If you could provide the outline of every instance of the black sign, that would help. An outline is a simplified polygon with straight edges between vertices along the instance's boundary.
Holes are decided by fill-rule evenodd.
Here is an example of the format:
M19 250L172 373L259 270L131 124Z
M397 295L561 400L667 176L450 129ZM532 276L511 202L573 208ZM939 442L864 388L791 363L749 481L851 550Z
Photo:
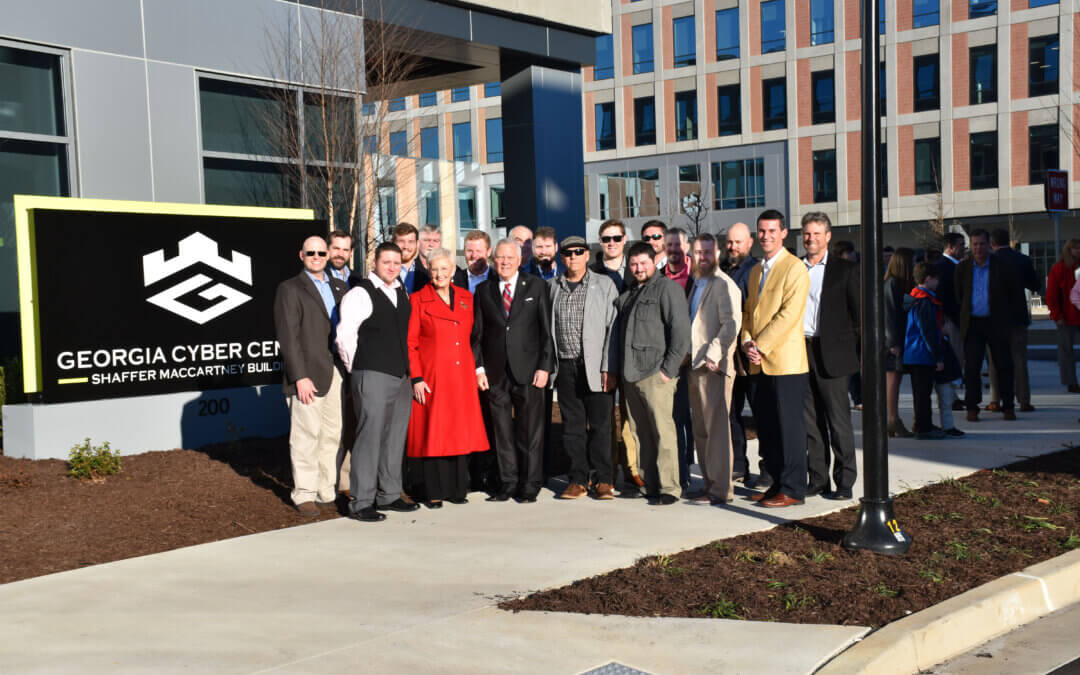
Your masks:
M304 237L325 232L325 223L310 220L48 210L36 209L33 215L41 365L41 401L62 402L281 383L282 364L273 324L273 299L279 283L303 270L298 255Z

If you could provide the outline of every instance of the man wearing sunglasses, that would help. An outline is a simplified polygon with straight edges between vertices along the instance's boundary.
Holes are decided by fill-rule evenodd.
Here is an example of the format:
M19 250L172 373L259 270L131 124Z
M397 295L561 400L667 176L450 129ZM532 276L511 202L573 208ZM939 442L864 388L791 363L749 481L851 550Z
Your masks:
M668 230L665 224L658 220L650 220L643 225L642 230L642 240L650 245L654 252L654 261L656 269L662 271L667 262L666 237Z
M304 268L298 275L284 281L278 286L274 303L275 330L284 361L284 388L290 412L290 454L294 486L291 497L299 513L309 517L319 516L317 503L329 506L335 502L337 473L336 462L342 427L342 365L330 348L338 319L338 304L349 289L346 283L326 273L329 252L327 243L322 237L311 236L304 241L298 256Z
M618 297L614 282L605 274L589 270L590 253L585 238L571 235L562 241L561 254L566 270L551 283L551 325L556 354L555 382L563 421L563 444L570 459L569 486L560 494L561 499L571 500L587 495L589 485L594 485L594 498L601 500L613 499L613 472L610 441L616 375L610 368L616 313L614 304Z
M600 224L599 235L601 243L601 255L591 264L591 270L597 272L609 271L614 275L612 278L619 293L634 282L633 276L630 271L624 252L628 239L625 226L621 221L613 219Z

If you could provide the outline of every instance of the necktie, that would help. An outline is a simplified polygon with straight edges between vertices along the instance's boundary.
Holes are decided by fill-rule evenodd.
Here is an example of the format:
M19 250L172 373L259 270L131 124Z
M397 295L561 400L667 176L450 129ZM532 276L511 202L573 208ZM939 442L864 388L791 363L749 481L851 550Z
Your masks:
M509 282L504 287L503 296L503 300L504 310L507 318L509 318L511 307L512 302L512 298L510 293Z

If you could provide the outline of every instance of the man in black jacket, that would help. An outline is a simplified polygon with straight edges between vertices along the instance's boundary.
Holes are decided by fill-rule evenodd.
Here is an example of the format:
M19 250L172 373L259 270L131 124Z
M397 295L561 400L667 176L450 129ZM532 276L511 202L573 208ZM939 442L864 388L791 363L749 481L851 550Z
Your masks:
M980 370L988 346L998 369L1002 412L1005 420L1015 420L1014 401L1014 368L1008 340L1013 324L1014 298L1019 287L1011 265L991 255L989 233L983 229L976 229L970 235L972 257L961 262L956 268L954 281L955 297L959 307L957 324L963 336L964 352L964 376L966 395L967 421L977 422L982 393Z
M1024 289L1041 295L1043 291L1041 280L1030 258L1022 253L1010 247L1009 232L1004 229L996 229L991 234L991 246L994 256L1012 265L1014 275L1022 287L1013 290L1013 325L1008 337L1009 344L1014 364L1015 393L1022 412L1033 412L1027 358L1028 332L1031 322L1030 308ZM1000 407L999 377L996 366L991 355L989 366L991 386L991 402L987 409L994 410Z
M857 265L836 255L829 255L828 246L831 239L831 221L824 212L809 212L802 217L802 238L807 254L804 261L810 275L810 286L803 325L809 368L809 384L804 405L804 420L807 432L808 496L821 494L830 499L850 499L857 474L853 431L848 400L848 377L860 368L857 352L860 298ZM832 476L836 491L829 491L830 445L834 457Z
M521 249L513 241L504 239L495 247L495 267L498 277L481 283L476 289L474 300L475 314L472 341L477 367L478 388L487 391L493 430L493 441L502 486L489 501L505 501L516 494L520 502L534 502L543 482L543 435L544 389L554 365L554 350L550 328L550 307L547 281L521 272Z
M957 325L959 310L954 287L955 268L964 258L966 245L964 235L958 232L949 232L944 235L945 250L937 265L937 277L939 281L937 296L941 301L945 320L943 330L944 334L948 339L949 346L958 362L963 362L963 337ZM963 401L956 399L953 403L953 410L960 410L965 408Z

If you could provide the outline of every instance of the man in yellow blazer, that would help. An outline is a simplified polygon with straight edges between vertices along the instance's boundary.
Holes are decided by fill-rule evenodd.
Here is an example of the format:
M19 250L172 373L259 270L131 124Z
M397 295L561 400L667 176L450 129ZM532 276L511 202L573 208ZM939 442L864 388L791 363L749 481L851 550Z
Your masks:
M784 248L784 240L788 233L783 214L771 209L761 213L757 221L757 237L764 254L761 262L750 271L740 342L750 364L749 374L756 382L753 409L757 417L759 450L774 481L769 490L751 497L762 506L773 508L803 503L807 487L806 434L802 411L808 384L808 364L803 329L805 309L810 285L809 275L803 262Z

